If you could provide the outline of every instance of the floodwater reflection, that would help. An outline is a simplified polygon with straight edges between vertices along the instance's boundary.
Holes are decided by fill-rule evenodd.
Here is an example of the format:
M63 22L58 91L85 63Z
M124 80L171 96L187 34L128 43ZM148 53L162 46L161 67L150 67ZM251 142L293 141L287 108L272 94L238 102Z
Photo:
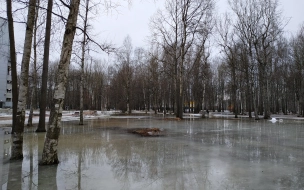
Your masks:
M6 129L0 127L0 138L5 140L0 144L1 162L0 180L2 189L138 189L304 189L304 125L297 121L285 121L281 123L273 123L265 121L233 120L212 119L200 120L173 121L146 119L109 119L88 121L87 125L80 126L72 122L63 124L59 144L59 164L51 166L39 166L38 162L41 156L44 138L44 134L36 134L32 128L26 130L24 137L24 160L19 162L9 162L7 137L4 132ZM141 127L156 127L165 129L165 136L146 138L127 133L127 129Z

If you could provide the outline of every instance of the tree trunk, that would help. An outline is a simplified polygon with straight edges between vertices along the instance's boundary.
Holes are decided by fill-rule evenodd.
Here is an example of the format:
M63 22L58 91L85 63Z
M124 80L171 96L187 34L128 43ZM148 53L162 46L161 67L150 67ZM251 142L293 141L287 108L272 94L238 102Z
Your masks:
M235 87L232 88L234 89L232 93L233 93L232 98L233 96L233 102L234 106L233 110L234 114L234 118L238 118L238 110L237 95L237 91Z
M27 126L30 127L32 127L33 113L33 94L34 94L33 90L32 90L30 98L30 113L29 113Z
M48 127L46 135L42 157L40 164L44 164L48 165L53 164L58 164L59 162L57 152L58 141L60 133L62 113L63 107L66 88L66 84L68 75L69 67L71 56L73 41L75 35L77 19L80 1L81 0L75 0L71 1L69 14L67 22L63 40L62 47L58 69L58 77L56 83L55 90L52 107L49 120Z
M79 125L83 125L83 98L84 80L84 67L85 51L86 39L87 21L89 5L89 0L86 0L86 9L84 21L84 29L83 34L82 49L81 66L81 71L80 88L80 116Z
M258 102L257 104L258 100L257 102L258 97L257 92L257 87L255 87L254 90L253 95L254 93L253 97L254 111L255 116L255 120L259 120L258 111Z
M158 111L158 106L157 106L157 96L156 96L156 93L154 93L154 113L155 113L155 116L157 114ZM154 91L155 92L155 91Z
M144 107L145 111L145 114L147 114L148 110L146 100L147 102L146 98L145 87L143 87L143 97L144 105L145 109Z
M237 87L236 76L237 78L234 64L234 58L232 61L233 66L232 64L232 72L231 70L233 83L232 88L232 94L233 104L234 108L233 106L234 117L237 118L238 118L238 111L237 96L238 95L237 92Z
M11 0L7 0L7 13L8 23L10 50L11 67L12 75L12 93L13 113L12 130L12 134L16 132L16 118L18 99L18 93L17 74L17 70L16 65L17 67L16 58L15 44L14 31L14 27L12 13L12 2Z
M16 129L12 135L11 158L12 160L17 159L22 159L23 157L23 137L25 118L26 103L26 99L28 94L28 83L29 67L31 52L33 32L34 23L35 15L36 1L34 0L30 0L29 3L27 22L26 29L23 55L22 59L21 72L19 88L18 101L16 119Z
M31 93L30 100L30 112L29 114L27 126L30 127L32 127L33 113L34 108L34 104L37 105L36 101L37 93L36 94L37 88L37 28L38 30L37 22L39 10L38 8L40 5L40 1L38 0L37 3L35 18L34 22L33 39L33 54L34 52L33 68L32 72L33 84L30 84Z
M183 65L181 62L180 70L181 68L179 79L179 91L178 102L178 106L177 104L178 108L177 117L181 119L183 119L183 92L184 88L183 81L184 76L183 69Z
M264 79L264 84L263 86L264 90L263 89L264 95L264 119L270 119L270 112L269 99L269 95L268 80L265 76ZM266 74L265 71L264 73Z
M131 114L130 103L131 86L130 81L129 72L128 72L127 87L126 92L127 90L127 106L126 104L127 108L127 114Z
M174 113L176 116L177 118L178 116L178 114L179 110L178 112L179 106L178 107L179 98L178 100L179 94L178 82L177 73L175 73L174 80L174 89L175 87L174 92Z
M206 115L205 110L205 92L206 86L205 88L206 84L205 86L205 81L203 81L203 88L202 101L202 105L201 103L202 107L202 118L206 118L205 113Z
M38 127L36 131L37 132L44 132L46 131L45 126L45 116L47 96L47 88L48 72L49 52L50 45L51 25L52 12L53 0L48 0L47 15L46 25L45 34L44 54L43 61L42 84L41 86L40 103L39 107L40 109L39 120Z
M253 100L252 95L252 91L249 89L251 89L250 87L250 83L248 69L246 69L246 80L247 84L246 91L247 92L246 101L247 107L249 118L252 118L252 98Z
M81 68L81 72L80 87L80 112L79 125L83 125L83 85L84 81L83 83L84 77L84 66L82 62Z

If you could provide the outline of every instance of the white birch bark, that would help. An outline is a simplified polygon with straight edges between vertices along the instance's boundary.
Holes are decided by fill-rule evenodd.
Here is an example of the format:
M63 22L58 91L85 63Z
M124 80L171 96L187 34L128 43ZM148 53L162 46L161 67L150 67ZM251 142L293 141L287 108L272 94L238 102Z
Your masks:
M29 113L27 126L30 127L32 127L33 116L33 112L34 108L33 107L36 100L37 82L37 44L38 46L37 39L37 33L38 27L37 22L39 14L38 14L39 12L40 0L38 0L36 10L34 22L33 37L33 55L34 53L33 62L33 71L32 75L33 79L33 84L31 88L30 104L30 113ZM35 104L36 106L36 103Z
M33 32L35 15L35 7L36 1L34 0L30 0L29 3L28 13L27 20L25 38L24 45L23 49L24 48L22 60L20 80L18 98L17 110L15 126L16 129L12 134L11 159L10 157L11 160L22 159L23 157L23 136L25 119L26 101L27 96L28 92L28 83L29 67L31 52Z
M84 87L84 68L85 50L87 38L86 37L87 26L87 22L89 7L89 0L86 0L86 8L84 22L83 38L82 45L82 49L81 66L81 71L80 88L80 118L79 125L83 125L83 101L84 95L83 91Z
M68 75L70 61L71 57L72 47L76 29L77 18L79 9L80 0L72 0L70 6L70 10L65 30L61 52L59 64L58 69L58 77L56 83L54 96L53 101L53 106L51 110L47 131L44 146L42 157L40 164L46 165L55 164L59 163L57 152L58 142L60 133L62 113L63 107L66 88L66 84Z

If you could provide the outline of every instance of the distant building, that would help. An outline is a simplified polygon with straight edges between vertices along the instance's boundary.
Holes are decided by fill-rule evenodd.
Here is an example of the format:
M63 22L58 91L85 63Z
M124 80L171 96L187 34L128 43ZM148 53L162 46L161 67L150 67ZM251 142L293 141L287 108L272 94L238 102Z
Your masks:
M12 86L11 67L10 54L9 45L9 41L8 24L7 19L0 17L0 108L11 108L12 106Z

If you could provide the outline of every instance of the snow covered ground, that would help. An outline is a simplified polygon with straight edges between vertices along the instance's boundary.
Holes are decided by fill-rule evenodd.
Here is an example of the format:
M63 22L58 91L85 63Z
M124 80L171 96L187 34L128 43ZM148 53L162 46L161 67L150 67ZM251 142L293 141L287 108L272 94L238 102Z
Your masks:
M297 115L295 114L290 114L286 115L282 114L271 114L271 118L273 119L268 120L274 122L276 119L276 121L289 120L303 120L304 122L304 117L297 117ZM228 111L226 112L210 112L209 115L210 118L234 118L234 114ZM246 115L238 115L238 118L247 118L250 116ZM261 119L263 119L263 116L261 115L258 117ZM252 117L254 117L254 113L253 112Z
M140 115L120 115L119 116L120 111L95 111L85 110L84 113L84 119L90 119L113 118L139 118L137 119L150 117L155 114L152 113L154 112L148 112L150 113L146 116ZM12 124L12 117L11 110L7 109L0 109L0 127L3 126L8 126ZM304 117L297 117L297 115L272 114L271 117L274 118L268 121L273 122L281 122L285 120L285 119L292 120L300 120L304 121ZM63 114L62 121L75 121L79 120L79 111L77 110L73 110L69 111L63 111ZM210 112L209 114L209 118L234 118L234 116L231 112L227 111L223 112ZM200 118L202 114L192 114L186 113L184 116L185 119L189 119ZM34 124L38 123L39 119L39 112L37 109L35 112L34 110L33 124ZM146 112L142 111L132 111L133 114L143 114ZM27 124L28 120L29 111L26 111L26 119L25 124ZM238 115L239 118L248 118L248 115ZM49 111L47 111L46 114L46 120L48 123L49 115ZM260 118L264 118L261 115ZM162 115L161 113L158 115ZM172 117L174 117L173 114Z
M89 119L106 118L110 117L110 115L117 113L119 111L95 111L97 112L91 111L86 111L88 110L84 111L84 119ZM13 124L12 123L12 114L9 112L11 111L4 111L0 112L0 126L3 125L5 126ZM74 121L79 120L79 111L74 111L63 111L63 114L62 121ZM39 111L34 111L33 122L32 120L33 124L40 122L39 121ZM29 113L29 111L26 111L26 117L25 124L27 124ZM49 111L47 111L46 114L46 120L48 123L49 115Z

